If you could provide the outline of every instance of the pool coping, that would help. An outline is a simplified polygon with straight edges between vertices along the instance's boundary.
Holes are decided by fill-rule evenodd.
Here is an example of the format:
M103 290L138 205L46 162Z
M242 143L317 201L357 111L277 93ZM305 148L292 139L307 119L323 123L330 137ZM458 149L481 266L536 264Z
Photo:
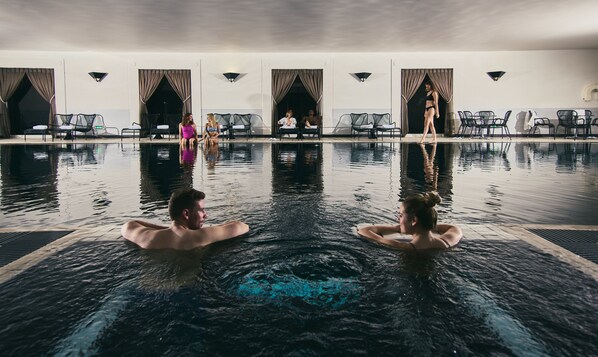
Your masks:
M563 248L544 239L527 229L555 229L578 230L593 230L598 231L598 226L574 225L528 224L506 224L502 225L492 224L460 224L464 234L464 241L473 240L523 241L555 257L562 262L567 264L598 281L598 265ZM117 241L122 239L120 232L120 226L94 227L77 227L57 225L52 227L42 226L38 227L0 228L0 232L48 231L69 230L73 232L46 245L0 268L0 285L6 282L52 255L78 242L105 241Z

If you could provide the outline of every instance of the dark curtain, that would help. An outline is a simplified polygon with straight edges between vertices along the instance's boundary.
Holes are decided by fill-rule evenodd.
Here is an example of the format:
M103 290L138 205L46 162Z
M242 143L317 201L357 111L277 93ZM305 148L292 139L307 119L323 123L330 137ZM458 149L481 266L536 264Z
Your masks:
M55 97L54 74L54 69L27 69L27 75L32 85L37 91L50 105L50 109L48 121L48 125L50 126L54 124L54 119L56 111Z
M431 69L426 72L435 85L438 92L446 101L445 126L445 135L452 135L454 132L455 125L453 117L453 88L453 69Z
M402 101L401 122L403 135L407 134L409 130L408 125L408 101L412 98L424 79L426 74L430 77L430 80L434 83L439 94L447 102L445 117L445 135L452 135L454 131L453 108L453 69L402 69L402 81L401 85L402 91Z
M140 123L142 127L147 128L149 127L149 123L143 121L147 121L145 114L149 113L148 112L146 103L155 91L166 72L162 70L149 70L139 69L139 84L140 106Z
M25 69L17 68L0 68L0 136L5 138L10 137L11 130L10 119L8 113L8 102L18 87L25 74Z
M323 71L320 69L314 69L312 70L300 70L298 73L299 77L307 91L310 95L316 102L316 110L318 115L322 116L321 108L322 108L323 82Z
M273 100L272 107L272 134L274 135L277 122L277 105L279 101L283 99L290 89L294 81L298 74L298 70L292 70L272 69L272 96Z
M183 114L190 113L192 112L191 97L191 70L166 70L165 73L167 79L173 88L182 101L183 104L182 111Z
M426 71L422 69L402 69L401 74L401 87L402 91L401 114L401 129L402 135L406 135L409 131L408 118L408 102L414 95L424 79L426 74Z

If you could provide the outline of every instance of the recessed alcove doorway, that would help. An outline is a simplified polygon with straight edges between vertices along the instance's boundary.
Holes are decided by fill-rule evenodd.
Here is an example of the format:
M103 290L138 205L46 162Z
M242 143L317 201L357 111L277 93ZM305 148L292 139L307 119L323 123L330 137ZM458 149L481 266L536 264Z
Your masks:
M408 134L422 134L424 125L424 116L427 92L424 85L430 81L430 77L426 74L422 82L413 96L408 103L408 115L409 127ZM445 125L446 100L439 94L438 106L440 114L440 117L434 119L434 123L437 134L444 134Z
M10 135L22 135L25 129L31 128L35 125L47 125L50 112L50 105L38 92L33 86L27 75L24 75L18 87L8 102L8 109L10 121Z

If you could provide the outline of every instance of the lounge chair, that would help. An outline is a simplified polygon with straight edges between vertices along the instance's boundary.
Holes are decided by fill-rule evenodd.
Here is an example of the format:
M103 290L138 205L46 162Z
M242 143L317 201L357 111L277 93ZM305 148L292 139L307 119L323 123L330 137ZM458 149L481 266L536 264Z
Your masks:
M214 113L214 115L215 119L219 126L220 134L222 135L226 134L230 135L230 126L231 114L228 113L224 114L218 113Z
M252 134L252 127L251 122L252 114L233 114L232 124L230 130L230 139L234 138L235 134L241 132L245 134L249 138Z
M61 134L65 134L64 139L69 140L73 140L74 138L73 133L72 133L76 123L73 123L73 114L56 114L55 117L56 121L55 125L51 126L50 130L51 130L53 137Z
M351 123L351 136L354 137L358 136L361 133L367 133L370 138L372 133L375 129L373 123L371 122L367 113L350 113Z
M400 137L402 137L401 133L401 129L396 127L395 122L391 121L391 113L385 113L381 114L373 113L372 116L374 123L374 127L377 135L380 132L383 139L385 131L386 132L390 133L390 138L394 137L395 133L398 132Z
M153 138L161 138L161 135L167 135L169 141L172 135L178 136L178 126L180 122L179 115L167 115L161 123L159 123L158 117L153 117L154 122L150 122L150 128L149 132L151 141L152 135L156 136Z
M51 132L50 128L46 125L34 125L32 128L24 130L24 141L26 141L27 134L28 135L42 135L43 142L44 141L46 141L46 135L50 134Z

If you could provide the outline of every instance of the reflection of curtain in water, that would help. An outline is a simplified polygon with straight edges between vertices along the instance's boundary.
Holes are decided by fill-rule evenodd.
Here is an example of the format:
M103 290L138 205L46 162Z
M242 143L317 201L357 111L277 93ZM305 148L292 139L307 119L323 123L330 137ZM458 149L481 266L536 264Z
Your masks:
M273 222L277 222L276 227L280 227L287 233L291 232L295 234L309 235L318 230L316 224L321 220L323 201L322 193L323 189L322 166L322 146L318 144L300 144L294 143L272 145L272 191L274 196L282 196L278 199L274 199L271 207L272 211L270 215ZM301 229L288 229L292 227L297 227L300 223Z
M141 196L141 204L157 204L161 206L166 207L170 196L173 191L184 186L186 181L180 178L184 177L184 171L179 162L180 153L178 145L164 144L141 145L140 150Z
M0 145L2 190L1 201L1 210L6 211L14 211L29 205L30 202L34 202L38 205L43 204L45 210L59 207L58 201L57 178L58 152L45 145L22 146L18 145Z

